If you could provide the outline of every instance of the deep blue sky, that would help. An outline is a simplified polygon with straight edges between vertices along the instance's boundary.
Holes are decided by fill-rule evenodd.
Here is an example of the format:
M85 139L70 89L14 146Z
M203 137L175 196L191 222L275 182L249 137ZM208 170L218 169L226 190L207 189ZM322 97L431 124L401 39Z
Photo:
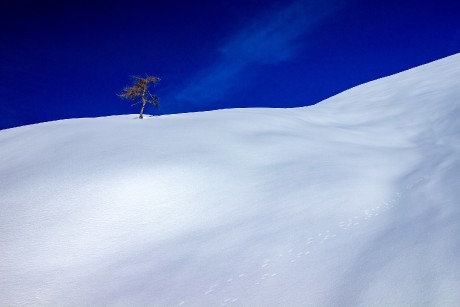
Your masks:
M150 74L161 77L162 81L156 89L161 105L159 110L147 109L147 113L163 114L240 107L293 107L313 104L351 87L450 55L460 52L460 0L417 1L391 0L380 1L358 0L292 0L156 1L117 0L109 1L36 1L33 5L29 1L11 0L0 6L0 129L57 119L135 113L139 110L116 96L124 86L131 84L130 76Z

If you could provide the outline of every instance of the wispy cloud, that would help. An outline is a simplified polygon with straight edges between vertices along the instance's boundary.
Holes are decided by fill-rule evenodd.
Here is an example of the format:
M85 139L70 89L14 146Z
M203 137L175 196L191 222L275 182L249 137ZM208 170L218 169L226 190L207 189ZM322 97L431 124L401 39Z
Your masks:
M278 7L258 17L250 24L229 38L219 50L220 57L218 61L200 72L190 81L189 85L182 89L175 97L177 101L185 101L195 103L208 103L217 101L233 89L238 86L239 76L253 64L274 64L291 59L302 44L298 39L309 30L319 21L331 15L339 6L332 0L296 0L289 5L282 7Z

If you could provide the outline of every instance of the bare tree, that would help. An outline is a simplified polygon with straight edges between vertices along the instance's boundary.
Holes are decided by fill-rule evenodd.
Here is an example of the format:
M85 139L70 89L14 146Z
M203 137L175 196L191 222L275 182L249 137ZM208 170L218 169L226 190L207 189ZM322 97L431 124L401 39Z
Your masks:
M149 85L153 84L154 87L160 80L160 77L147 76L143 78L138 76L134 76L134 85L129 87L125 87L121 94L118 95L122 98L132 100L135 102L131 105L135 105L140 103L142 104L139 116L139 119L142 119L145 107L148 103L153 105L158 108L159 104L159 101L157 96L150 93L149 89Z

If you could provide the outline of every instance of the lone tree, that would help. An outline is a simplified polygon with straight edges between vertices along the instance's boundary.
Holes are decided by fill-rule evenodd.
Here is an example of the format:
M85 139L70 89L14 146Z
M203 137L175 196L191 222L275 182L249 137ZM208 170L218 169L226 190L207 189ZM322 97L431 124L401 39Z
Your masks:
M142 104L139 116L139 119L143 119L143 115L145 106L149 103L153 105L158 108L159 104L159 101L157 96L150 93L149 89L149 85L153 84L154 87L160 80L160 78L151 76L147 76L143 78L138 76L133 76L134 83L135 84L129 87L125 87L121 94L118 95L122 98L132 100L135 102L131 106L141 103Z

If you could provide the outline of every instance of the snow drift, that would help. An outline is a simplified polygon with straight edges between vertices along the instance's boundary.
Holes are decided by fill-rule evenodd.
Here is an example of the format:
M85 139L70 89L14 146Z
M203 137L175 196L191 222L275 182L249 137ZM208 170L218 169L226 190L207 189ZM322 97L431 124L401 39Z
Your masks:
M351 89L311 107L288 109L238 109L135 119L135 115L56 121L0 131L0 306L44 305L87 306L91 305L230 306L460 306L460 53L453 56Z

